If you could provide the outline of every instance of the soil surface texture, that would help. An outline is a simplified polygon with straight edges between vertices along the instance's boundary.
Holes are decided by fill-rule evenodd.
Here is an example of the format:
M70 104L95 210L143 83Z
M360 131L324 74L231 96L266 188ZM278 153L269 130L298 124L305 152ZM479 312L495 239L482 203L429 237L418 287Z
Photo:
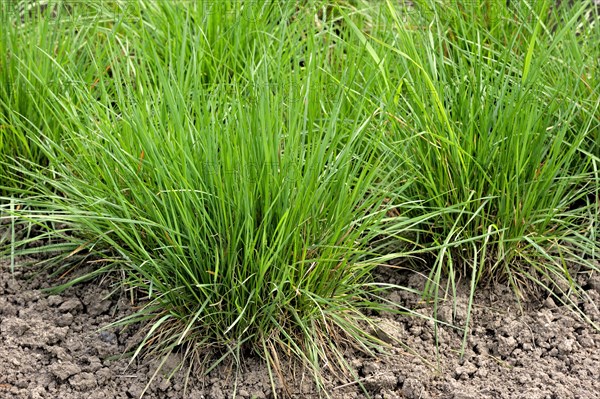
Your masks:
M332 398L444 398L467 399L506 398L541 399L600 398L600 334L574 313L546 297L534 298L524 303L521 310L513 292L507 287L497 286L476 291L470 330L462 360L459 354L463 335L460 329L439 325L437 348L433 322L422 318L386 314L376 315L380 338L392 343L391 356L374 359L348 352L348 360L359 377L361 384L329 379L326 393ZM86 399L139 398L156 370L157 361L129 363L129 359L118 357L141 339L133 328L98 330L133 311L129 298L113 286L108 279L79 284L58 295L47 294L43 289L56 285L62 281L50 279L44 271L18 266L11 274L9 262L0 260L0 398L31 399ZM235 372L230 365L220 366L205 377L175 373L169 381L165 376L178 362L177 355L173 355L149 385L143 397L152 399L175 398L195 399L206 398L273 398L267 368L257 359L246 359L236 386ZM464 325L467 316L468 286L459 284L454 310L451 301L440 304L437 314L438 320L458 326ZM578 278L589 298L580 302L580 306L595 324L600 324L600 276L581 273ZM299 373L286 390L279 390L279 397L318 398L310 377ZM393 271L389 268L378 275L389 282L421 289L425 279L417 273ZM389 298L426 315L433 315L432 307L419 301L419 297L405 291L392 292Z

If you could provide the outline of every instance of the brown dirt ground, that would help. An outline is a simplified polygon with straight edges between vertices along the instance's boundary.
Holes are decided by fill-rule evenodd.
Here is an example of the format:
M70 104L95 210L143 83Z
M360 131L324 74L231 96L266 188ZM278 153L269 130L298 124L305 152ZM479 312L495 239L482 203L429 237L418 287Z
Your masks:
M438 335L440 339L437 355L432 322L425 319L387 314L376 316L382 338L392 343L391 357L372 359L348 352L348 360L360 378L366 393L356 384L331 380L327 384L327 394L334 398L413 398L453 398L457 399L514 398L533 399L600 398L600 334L570 311L546 298L534 298L525 303L521 312L512 291L504 286L477 290L471 331L463 360L459 356L462 334L458 329L440 326ZM41 290L56 284L45 272L19 266L11 275L8 261L0 261L0 398L24 398L98 399L139 397L156 369L156 363L134 363L128 367L128 359L114 359L139 338L133 329L98 331L100 327L130 313L132 308L127 298L106 279L74 286L60 295L50 295ZM231 367L221 366L206 377L191 377L186 388L184 373L177 373L168 381L161 371L149 387L143 398L228 398L233 396L234 372ZM273 398L266 368L258 359L245 359L236 390L236 398ZM590 299L579 304L596 324L600 324L600 276L583 273L577 276ZM465 323L468 287L459 284L455 311L450 304L441 304L438 314L440 320L458 325ZM389 282L421 289L424 281L418 273L387 270L379 274ZM318 398L308 375L291 376L290 398ZM403 291L390 293L391 299L427 315L432 315L432 308L421 304L418 297ZM167 361L163 370L169 370L177 361L177 354Z

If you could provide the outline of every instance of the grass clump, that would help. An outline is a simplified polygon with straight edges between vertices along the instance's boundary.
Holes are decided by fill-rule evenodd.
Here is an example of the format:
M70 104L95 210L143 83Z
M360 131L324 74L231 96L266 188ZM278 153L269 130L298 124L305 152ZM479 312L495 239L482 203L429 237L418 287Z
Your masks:
M260 20L224 18L222 14L207 14L194 2L139 3L133 32L122 36L112 32L104 46L107 60L122 60L122 49L136 49L129 62L110 62L111 76L97 83L98 98L89 90L78 90L78 109L73 108L71 99L54 92L38 102L60 114L70 129L66 143L42 132L36 142L50 160L43 172L21 171L29 181L37 181L42 195L29 195L25 201L33 211L19 214L37 222L62 222L62 229L50 228L48 234L62 237L65 257L88 252L112 264L86 277L111 268L124 272L124 283L143 304L139 311L116 324L144 322L147 327L135 354L166 355L173 351L183 351L187 360L196 360L210 369L225 358L238 360L248 352L262 356L269 364L274 390L278 379L286 381L281 354L291 354L312 370L319 386L324 363L334 372L349 371L342 355L345 345L369 352L381 342L370 333L364 310L383 308L373 298L381 288L372 283L370 273L376 265L369 247L384 210L379 163L384 162L372 107L362 92L357 94L351 108L343 87L352 85L358 67L336 71L330 53L319 48L315 39L305 40L306 61L301 69L293 66L299 38L312 38L312 13L298 13L285 24L277 18ZM271 3L269 13L290 13ZM345 55L351 58L361 55L357 52Z
M378 65L370 67L382 82L390 133L386 144L412 177L410 188L397 193L394 202L403 205L404 214L392 222L401 232L389 234L410 243L413 253L434 264L427 265L431 283L425 295L438 299L442 276L448 276L451 290L460 276L471 279L473 287L481 281L507 280L521 297L539 287L574 306L579 301L570 294L576 290L575 275L580 270L597 270L598 245L597 232L600 211L598 205L599 176L596 138L599 130L598 76L592 72L600 51L588 48L587 41L597 36L598 28L588 31L587 36L577 36L574 27L583 10L561 10L548 14L549 4L535 2L513 12L498 6L499 13L489 15L471 4L468 13L461 4L452 2L442 9L436 2L427 2L429 13L414 11L405 16L389 2L382 26L395 26L394 30L374 32L369 38L356 29L355 33L371 50L371 58ZM553 31L545 27L563 15L563 24ZM407 226L414 226L414 235L406 237Z

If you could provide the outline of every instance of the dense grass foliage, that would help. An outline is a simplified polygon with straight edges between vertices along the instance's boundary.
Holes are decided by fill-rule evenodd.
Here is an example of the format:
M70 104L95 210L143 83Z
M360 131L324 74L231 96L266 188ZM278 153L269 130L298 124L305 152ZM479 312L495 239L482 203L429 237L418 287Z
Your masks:
M0 124L2 131L0 138L0 171L3 177L2 186L17 188L23 186L22 173L14 168L27 163L31 167L47 165L48 159L35 143L41 134L52 140L59 141L70 131L68 118L64 118L63 111L54 104L54 100L64 99L69 102L68 108L72 111L78 107L80 97L76 92L84 90L91 98L98 98L99 91L96 87L110 62L103 44L107 33L114 27L115 19L109 19L81 2L74 3L75 9L66 2L56 2L46 8L23 8L19 2L3 2L0 14L2 33L0 37L0 51L3 55L0 65ZM8 189L1 189L0 193L9 194ZM40 101L44 97L47 101Z
M132 33L116 30L102 32L104 57L110 66L96 84L79 86L67 94L46 86L48 95L30 99L41 109L50 111L49 119L61 115L63 131L53 130L53 126L30 128L28 140L48 161L40 171L24 168L18 170L28 184L38 182L34 190L12 189L26 199L17 202L32 222L55 227L42 236L59 235L68 242L50 247L69 253L90 252L126 273L123 283L148 302L138 312L120 323L149 322L147 333L136 352L164 354L184 347L189 359L199 359L220 353L236 360L249 351L265 357L275 376L285 380L281 354L293 353L319 376L321 364L329 363L332 370L345 370L341 341L369 352L379 341L365 326L372 323L360 310L382 308L372 297L380 288L372 284L370 273L378 262L369 253L376 226L385 214L384 193L379 165L386 161L380 145L383 131L377 127L365 92L354 93L351 105L341 87L352 84L358 69L343 71L332 65L331 58L344 56L351 65L358 65L360 53L346 54L321 49L325 34L310 22L315 16L305 11L272 8L259 22L223 12L207 13L200 3L145 2L120 20ZM61 75L77 74L77 65L59 68ZM87 42L87 55L94 55ZM299 66L300 53L306 60Z
M22 21L17 9L3 6L0 69L0 210L11 226L12 242L0 241L8 255L53 251L52 266L61 271L93 256L95 271L64 286L115 270L141 310L117 324L144 322L144 335L134 354L164 355L176 349L210 368L220 361L254 353L266 359L274 379L286 380L282 356L292 354L312 370L320 385L323 363L332 371L348 371L342 353L348 344L369 352L381 343L372 333L368 311L391 307L379 301L387 283L373 283L373 268L389 259L428 271L431 279L424 296L438 300L448 289L439 285L447 276L451 290L458 278L469 277L474 291L480 282L507 280L521 297L539 287L576 306L576 273L597 271L600 176L599 24L581 25L590 14L586 7L553 7L549 1L483 2L417 1L409 7L390 1L305 2L117 1L88 2L54 2L42 13L26 13ZM42 235L15 241L15 223L38 225ZM44 241L46 246L29 248L34 241Z
M418 11L403 15L390 8L377 26L395 26L395 33L380 31L368 36L355 28L355 34L371 49L372 71L380 80L390 129L385 142L398 161L386 165L392 167L402 162L412 180L411 189L401 188L395 199L406 211L395 225L401 230L394 236L410 242L416 254L431 253L435 255L428 294L437 297L440 279L443 275L472 277L473 285L482 279L507 279L517 292L539 286L561 296L574 288L572 271L596 267L598 248L598 134L600 118L599 102L598 49L589 46L599 38L598 24L583 37L574 29L585 9L556 9L549 13L549 3L521 3L514 8L496 7L494 12L471 3L445 5L427 2L417 4ZM405 234L408 225L416 227L416 238L406 239Z

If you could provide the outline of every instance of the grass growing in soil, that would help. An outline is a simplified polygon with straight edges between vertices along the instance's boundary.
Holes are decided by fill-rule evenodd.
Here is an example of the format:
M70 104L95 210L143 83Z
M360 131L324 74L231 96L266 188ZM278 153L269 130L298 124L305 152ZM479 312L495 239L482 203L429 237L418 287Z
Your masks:
M285 377L283 357L291 354L312 370L319 386L324 365L341 374L348 372L342 353L347 344L369 353L381 343L369 333L367 311L384 308L377 298L387 285L372 283L372 271L382 260L397 258L430 274L425 296L438 302L448 287L440 287L441 278L448 275L451 292L459 278L471 279L473 292L480 282L507 280L521 297L537 287L547 291L565 303L577 304L575 276L581 270L597 272L600 176L598 43L600 24L581 24L590 15L586 8L555 8L548 2L519 2L507 8L504 1L475 2L417 1L410 9L391 2L347 1L328 6L318 2L117 2L52 3L44 14L27 16L23 25L13 9L3 6L0 71L0 167L3 219L41 226L41 236L10 242L4 252L59 251L60 273L83 253L106 261L87 277L113 270L122 271L123 283L145 306L118 324L145 322L144 336L134 354L164 355L176 349L210 368L226 358L237 361L250 351L263 357L270 367L273 386ZM58 238L41 248L26 249L31 242Z
M103 37L105 58L110 61L110 73L66 93L47 87L48 95L34 99L40 109L50 110L50 117L60 116L64 132L57 137L44 133L52 127L21 129L32 133L26 138L50 161L37 169L17 169L27 183L39 182L32 191L12 189L26 199L17 204L31 209L26 217L33 222L62 227L45 233L65 238L71 257L80 252L93 252L102 258L118 259L113 265L124 272L124 286L132 288L139 299L147 301L140 311L117 324L147 322L147 331L135 353L163 356L176 349L206 365L208 371L226 357L237 360L249 351L264 357L272 373L273 385L288 372L278 358L291 354L313 370L319 384L322 364L334 371L347 370L342 354L344 342L367 352L381 343L364 327L372 322L362 312L383 307L372 298L380 288L371 283L370 273L377 264L369 254L375 226L385 214L379 164L385 161L380 146L383 130L376 129L373 112L364 92L354 92L352 104L341 89L357 78L360 53L322 50L322 42L329 40L309 22L314 14L275 6L258 21L244 16L217 12L207 14L198 2L141 3L119 22L129 26L123 35L115 28L92 32ZM338 57L355 66L343 70L333 65ZM78 69L58 68L67 79ZM82 50L92 58L95 51L88 42ZM306 58L301 67L297 56L300 52ZM214 362L215 352L223 355Z
M409 190L400 189L395 200L404 206L405 214L424 219L417 227L418 237L412 241L416 254L429 252L435 254L426 295L437 297L441 276L470 277L473 283L498 279L508 280L519 296L537 286L556 294L564 302L575 288L573 271L595 269L598 253L598 130L600 125L598 60L599 50L590 46L599 36L598 25L577 36L577 27L585 9L560 9L549 12L549 2L520 3L509 9L492 4L491 11L474 3L441 5L427 2L415 6L423 12L412 12L405 21L392 9L385 15L383 26L393 26L396 32L383 37L355 32L371 49L372 69L383 82L390 131L385 143L398 159L387 166L407 160L403 165L413 179ZM399 232L393 235L402 238L411 219L398 221Z

